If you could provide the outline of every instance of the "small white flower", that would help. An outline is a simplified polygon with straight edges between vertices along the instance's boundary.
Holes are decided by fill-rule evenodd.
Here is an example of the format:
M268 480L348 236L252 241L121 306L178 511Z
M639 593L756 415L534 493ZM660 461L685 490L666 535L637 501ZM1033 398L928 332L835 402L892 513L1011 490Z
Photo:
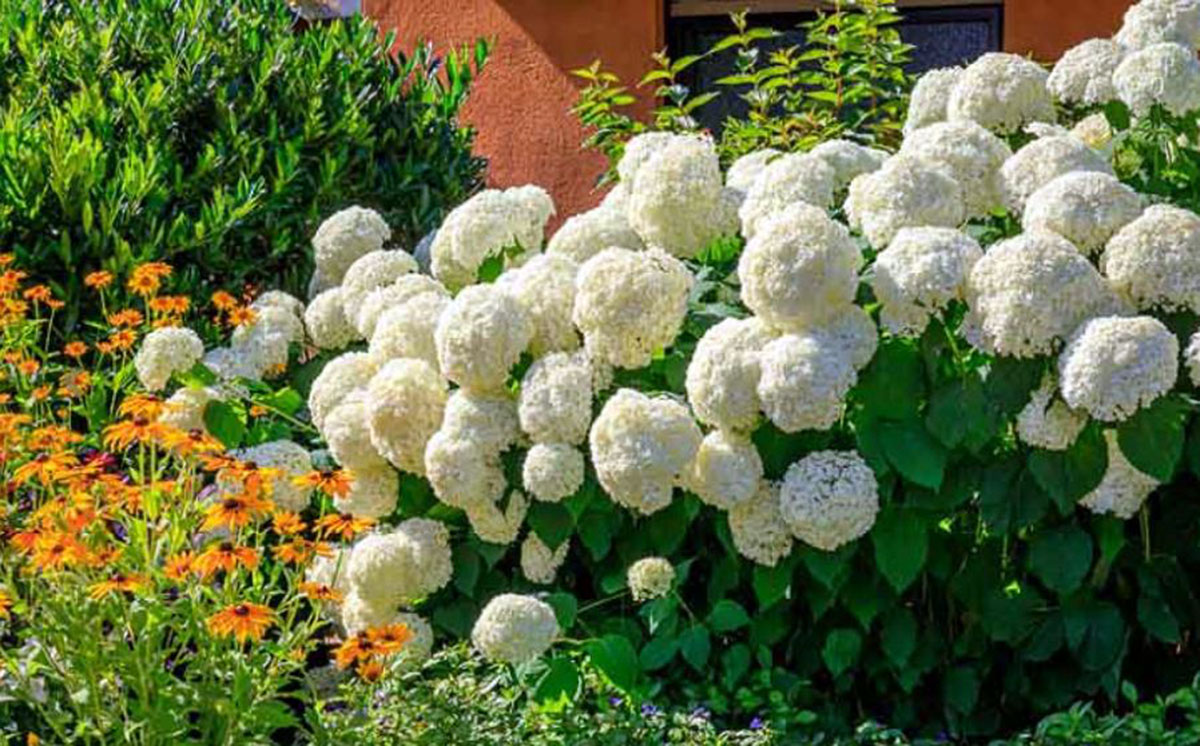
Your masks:
M1062 397L1071 408L1086 412L1093 418L1108 422L1124 420L1174 387L1178 372L1179 344L1174 334L1158 320L1148 316L1095 318L1082 325L1072 337L1057 361Z
M812 453L790 466L785 475L780 494L780 511L783 519L796 537L808 544L824 551L831 551L866 534L874 524L879 507L878 486L874 473L857 452L823 451Z
M544 602L533 597L514 594L501 594L491 599L482 611L473 628L471 637L474 645L489 660L513 664L522 664L539 657L549 649L558 633L558 627L553 608Z
M635 602L640 602L662 597L670 593L675 581L676 576L675 569L667 559L660 557L645 557L634 562L627 570L627 585Z

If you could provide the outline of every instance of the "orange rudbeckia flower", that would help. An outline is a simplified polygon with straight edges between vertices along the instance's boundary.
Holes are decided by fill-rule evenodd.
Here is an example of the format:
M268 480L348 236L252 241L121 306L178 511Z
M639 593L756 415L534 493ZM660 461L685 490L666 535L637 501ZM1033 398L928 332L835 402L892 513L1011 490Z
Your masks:
M347 513L330 513L318 519L314 524L318 534L323 538L329 538L336 535L347 541L376 524L374 519L354 515Z
M106 579L89 586L89 597L96 601L112 594L125 593L132 593L146 586L147 582L143 576L135 574L114 573Z
M259 560L259 554L255 549L244 546L238 546L230 542L220 542L209 547L195 559L194 566L203 578L213 575L218 571L224 571L227 575L233 572L240 566L252 570L257 567Z
M331 497L343 497L349 493L352 483L351 475L345 471L340 470L314 470L302 475L292 478L295 485L317 490Z
M247 639L259 640L273 623L274 614L268 606L251 603L240 603L225 608L208 618L206 623L211 633L219 637L234 636L238 642L243 642Z

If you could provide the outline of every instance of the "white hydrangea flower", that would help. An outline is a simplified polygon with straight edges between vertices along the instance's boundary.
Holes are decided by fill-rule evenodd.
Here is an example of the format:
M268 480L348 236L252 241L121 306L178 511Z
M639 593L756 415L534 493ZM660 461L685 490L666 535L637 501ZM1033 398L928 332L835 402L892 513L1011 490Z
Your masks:
M450 303L449 299L440 293L430 292L419 294L385 311L377 318L367 351L371 359L380 366L393 359L408 358L423 360L437 367L438 363L435 335L436 327L442 313Z
M280 308L297 318L303 318L305 311L304 302L289 293L279 290L269 290L257 296L250 305L251 309L258 310L270 307Z
M890 155L885 151L867 147L853 141L842 139L833 139L820 143L809 151L809 155L825 161L834 171L834 191L845 189L853 179L862 174L878 170Z
M1117 293L1140 310L1164 309L1169 311L1184 310L1200 311L1200 216L1190 211L1169 205L1155 205L1146 209L1141 216L1129 223L1112 237L1101 256L1100 267Z
M400 306L412 299L426 293L434 293L447 298L449 294L441 283L434 279L424 275L408 274L402 276L390 285L372 290L366 294L360 306L355 309L348 308L348 313L353 315L353 323L361 338L369 340L374 336L374 331L380 317L389 310Z
M302 511L309 503L309 490L294 484L293 479L308 473L313 468L309 452L306 448L290 440L280 439L233 451L232 456L242 462L253 463L260 467L278 472L266 480L271 486L270 497L277 506L288 511Z
M675 136L641 164L630 184L627 214L628 222L647 246L656 247L678 257L692 257L699 253L717 234L714 218L719 212L723 182L715 146L710 138L695 136Z
M1200 108L1200 64L1194 48L1189 48L1173 43L1161 43L1146 47L1127 56L1114 73L1113 81L1120 99L1136 115L1145 116L1156 103L1175 115L1181 116Z
M330 587L347 596L352 593L352 588L347 571L349 561L352 551L352 547L334 547L329 555L315 555L304 574L305 581Z
M1107 160L1111 160L1115 147L1114 134L1110 124L1103 113L1096 113L1083 118L1070 130L1070 135L1099 153Z
M386 602L373 602L360 596L357 592L350 591L344 598L340 604L340 622L346 635L351 636L365 631L369 628L385 626L393 620L398 612L395 604Z
M709 328L698 342L688 367L686 377L687 397L700 422L730 430L749 431L756 425L761 404L756 391L761 373L760 356L762 349L774 336L757 317L745 319L726 319Z
M873 320L865 310L858 306L852 305L843 308L831 319L820 325L805 329L806 333L823 340L834 348L845 351L853 367L857 371L868 365L874 356L878 346L879 338L878 330Z
M1094 318L1082 325L1071 338L1058 360L1058 370L1063 399L1073 409L1084 411L1097 420L1112 422L1124 420L1172 389L1178 374L1179 343L1174 334L1157 319L1147 316Z
M637 369L649 364L655 352L672 344L681 329L686 314L688 297L694 279L684 263L657 249L640 252L611 248L602 251L583 264L576 278L576 292L573 322L583 334L587 351L594 360L619 368Z
M164 403L162 411L158 418L158 422L185 432L196 431L207 432L204 420L204 413L209 403L223 398L218 390L212 387L201 387L185 386L174 392Z
M495 502L487 501L472 502L464 507L471 528L482 541L500 545L509 545L516 541L529 507L529 500L521 491L515 491L510 494L507 506L502 510Z
M732 163L726 173L725 182L727 188L731 188L741 192L744 198L758 177L770 162L781 155L781 151L771 148L763 148L741 156Z
M645 249L641 239L630 225L624 209L602 206L567 219L551 238L545 252L550 255L562 255L581 264L606 248L615 247L638 251Z
M617 187L631 185L641 168L653 157L664 149L671 143L681 136L666 131L651 131L639 134L631 138L625 145L622 156L617 165L617 170L620 183Z
M533 335L528 346L531 356L540 357L549 353L574 350L580 346L579 336L572 322L575 293L575 279L580 266L569 257L557 254L544 254L532 258L521 267L508 271L498 279L497 284L519 302L528 314L533 326Z
M489 189L480 192L452 210L439 228L430 249L432 274L448 288L457 289L476 283L479 270L488 259L520 247L519 256L506 258L506 266L522 255L536 254L541 251L546 223L555 212L553 202L546 191L537 186L528 185L502 190Z
M1073 171L1091 171L1112 175L1112 167L1103 156L1072 136L1051 136L1037 139L1024 146L1005 163L1001 170L1007 206L1016 213L1022 213L1030 196L1057 177Z
M609 399L593 424L590 433L590 449L598 480L608 494L620 504L648 515L668 506L671 501L673 488L685 473L699 449L702 436L688 409L677 401L663 397L651 397L631 389L620 389Z
M346 315L343 300L343 292L341 287L334 287L321 292L314 297L305 311L304 316L305 325L309 338L318 348L330 350L343 348L360 338L357 331Z
M670 561L662 557L645 557L634 562L627 570L626 578L628 587L635 602L641 602L663 597L669 594L673 587L676 576L675 570Z
M558 625L553 608L546 603L531 596L512 594L501 594L491 599L481 613L475 624L471 636L474 645L488 660L513 664L523 664L539 657L549 649L558 633Z
M937 123L908 133L899 153L937 165L956 180L962 188L965 207L969 216L982 216L1003 205L1003 192L1000 170L1005 162L1012 156L1012 151L1004 141L972 120Z
M849 350L837 346L830 337L800 332L785 334L766 345L761 354L761 374L758 391L764 413L780 430L791 433L809 429L818 430L829 429L841 416L846 395L856 382L857 376Z
M334 458L343 467L350 470L377 468L386 465L386 460L376 449L372 441L368 420L367 398L364 389L355 389L342 399L325 415L320 432Z
M354 390L365 388L379 368L365 352L350 352L328 361L311 385L307 404L312 422L318 430L322 429L326 415Z
M1064 340L1083 322L1092 317L1111 314L1118 309L1119 303L1102 276L1072 244L1056 234L1044 232L1022 234L994 245L975 263L967 282L968 338L978 348L989 353L1024 358L1053 352L1057 341Z
M809 454L789 467L785 474L780 493L780 514L795 537L812 546L825 551L832 551L865 535L874 524L879 509L878 486L873 470L857 452L820 451Z
M511 370L532 339L534 329L528 313L520 302L495 285L476 285L464 289L454 298L440 316L434 335L441 372L445 377L463 387L484 391L504 389Z
M483 452L469 438L439 429L427 442L425 453L425 474L437 498L446 505L466 509L478 505L486 505L494 507L494 503L502 497L506 486L504 471L497 455L491 452Z
M1076 171L1061 175L1041 187L1030 196L1025 206L1022 224L1025 231L1048 230L1067 238L1086 254L1093 255L1099 252L1114 234L1141 214L1143 208L1141 196L1110 174L1092 171Z
M1134 4L1126 11L1122 26L1113 39L1128 50L1138 50L1163 42L1173 42L1192 49L1200 48L1200 4L1195 0L1143 0Z
M965 69L954 86L947 101L947 119L974 121L994 132L1007 133L1018 132L1026 123L1040 121L1055 122L1054 104L1047 87L1048 72L1036 63L1016 54L994 52L983 55Z
M339 285L350 266L363 255L380 250L391 235L391 231L381 216L373 210L354 206L340 211L331 216L320 225L312 240L316 270L322 280L314 289L318 292L326 288Z
M1117 92L1112 79L1114 73L1124 57L1125 51L1118 43L1108 39L1094 38L1086 41L1066 51L1054 67L1047 81L1047 89L1060 102L1084 105L1104 104L1117 98Z
M341 284L345 306L357 309L370 291L391 285L402 276L420 271L414 258L403 250L377 250L359 257L346 271Z
M166 386L172 375L189 371L204 355L204 343L192 329L181 327L164 327L150 332L144 339L135 357L134 362L139 381L147 391L160 391Z
M1116 430L1105 430L1104 435L1107 443L1108 465L1106 472L1100 484L1092 491L1079 500L1079 504L1095 513L1102 514L1111 514L1126 521L1136 515L1145 500L1160 483L1155 479L1138 470L1128 460L1120 449Z
M231 347L235 350L245 351L256 360L264 370L284 366L288 363L291 344L303 344L305 337L305 330L303 320L282 306L266 306L256 310L256 317L252 322L236 327L231 335Z
M530 582L541 585L547 585L554 582L557 572L565 560L569 550L570 544L569 539L560 544L556 549L552 550L541 540L536 533L531 531L522 543L520 550L520 563L524 577Z
M946 308L952 301L964 299L967 280L973 267L983 254L978 242L960 231L948 228L901 228L885 250L876 257L870 282L876 297L881 302L881 322L893 334L918 335L924 331L932 314Z
M455 436L469 439L477 449L490 453L499 454L517 442L521 434L516 400L506 392L494 394L483 394L464 389L457 389L450 396L446 403L440 429Z
M903 129L905 135L916 130L947 119L947 104L951 94L963 72L963 68L955 66L928 70L919 76L911 93L906 120Z
M728 509L753 497L763 476L763 466L761 458L748 436L721 430L714 430L704 437L687 478L687 486L705 503L721 509Z
M248 349L236 349L229 347L217 347L205 353L201 362L222 381L228 383L240 378L256 381L260 380L265 368L261 361L256 358L253 351Z
M958 227L967 216L962 186L940 166L906 155L898 155L891 158L877 171L857 177L850 186L845 208L851 227L861 231L874 248L885 247L900 228L925 226Z
M727 514L731 537L735 547L741 555L760 565L773 567L792 550L793 536L780 513L780 492L778 484L763 479L754 497L731 507Z
M536 442L560 442L577 446L585 440L591 423L592 401L592 367L584 353L554 353L535 361L526 373L521 385L518 404L518 410L521 428Z
M768 219L799 202L818 208L827 208L833 204L837 172L825 159L806 153L781 155L766 165L750 187L739 210L743 233L747 239L752 239Z
M385 466L352 471L350 488L347 495L335 498L334 503L338 511L368 518L379 519L390 515L396 508L399 491L399 481L397 472L391 467Z
M1184 352L1184 362L1187 368L1189 378L1194 386L1200 387L1200 331L1190 338Z
M761 228L747 244L739 260L738 271L743 302L769 325L782 328L819 323L853 301L858 283L858 270L862 262L862 254L844 226L828 217L822 209L799 202L777 213L762 224Z
M537 443L530 448L526 455L523 467L522 479L525 488L533 498L546 502L557 502L572 495L583 485L585 473L585 464L583 454L575 447L561 443Z
M744 193L729 187L722 187L716 215L713 218L713 237L737 237L741 231L741 224L739 213L745 197Z
M1047 374L1016 418L1016 432L1021 441L1035 447L1050 450L1061 451L1069 449L1088 422L1087 416L1071 409L1059 398L1055 397L1058 387L1053 375Z
M366 389L365 402L365 417L370 439L376 451L397 468L413 474L423 475L425 447L430 437L440 428L447 399L446 383L436 369L426 361L407 358L401 358L385 363L371 379Z
M453 571L448 529L440 521L422 518L411 518L402 522L389 532L370 533L354 545L345 569L351 590L370 604L408 604L434 593L449 583Z

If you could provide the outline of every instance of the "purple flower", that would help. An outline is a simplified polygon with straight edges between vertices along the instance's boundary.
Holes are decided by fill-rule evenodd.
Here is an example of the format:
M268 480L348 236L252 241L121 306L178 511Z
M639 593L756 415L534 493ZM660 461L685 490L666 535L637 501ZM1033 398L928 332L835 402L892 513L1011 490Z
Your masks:
M641 714L644 716L651 716L659 714L662 711L657 707L650 703L646 703L641 706Z
M765 723L761 718L756 716L751 721L749 725L749 730L760 730L764 727Z
M691 717L702 719L708 720L711 716L711 712L706 708L702 706L697 706L692 710Z
M608 701L610 705L615 707L620 705L623 701L621 698L613 696L615 697L610 697Z

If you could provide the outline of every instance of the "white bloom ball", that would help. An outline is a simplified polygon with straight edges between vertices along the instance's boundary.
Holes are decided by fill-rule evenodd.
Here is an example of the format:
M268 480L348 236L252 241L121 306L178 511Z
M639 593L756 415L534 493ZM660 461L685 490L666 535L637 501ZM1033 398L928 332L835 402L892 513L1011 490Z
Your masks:
M1024 358L1054 352L1056 341L1064 340L1083 322L1092 317L1110 314L1118 309L1118 301L1104 279L1079 251L1065 239L1052 233L1026 233L993 245L974 265L967 282L968 337L977 348L989 353Z
M397 613L396 604L388 602L372 602L362 597L357 593L352 591L345 596L340 605L340 622L346 635L350 636L364 632L370 628L379 628L387 625L393 620Z
M519 248L516 258L540 252L544 238L545 225L555 211L551 197L540 187L528 185L504 190L489 189L480 192L451 211L440 226L430 248L432 274L449 288L458 289L476 282L479 270L488 259ZM505 263L509 265L514 257L510 252Z
M406 358L391 360L381 367L367 385L365 399L365 416L371 442L377 451L398 469L418 475L424 474L424 452L429 438L440 428L447 399L446 383L435 368L426 361Z
M558 634L558 625L553 608L546 603L531 596L512 594L501 594L491 599L484 608L475 624L471 636L474 645L488 660L513 664L527 663L540 656L548 650Z
M435 332L435 342L441 371L444 376L462 387L484 391L504 389L510 372L531 340L534 330L529 315L519 302L496 285L475 285L461 291L441 314Z
M312 422L318 430L322 429L326 415L353 391L365 388L379 368L364 352L350 352L328 361L311 385L307 404Z
M254 381L260 380L266 367L256 354L254 350L245 348L219 347L208 351L202 358L202 363L220 379L227 383L239 378L243 378Z
M820 325L809 328L804 332L822 339L835 348L845 351L856 372L868 365L873 358L878 346L879 332L871 316L859 306L850 305L843 308L831 319Z
M970 216L982 216L1003 205L1003 192L1000 170L1013 153L1005 142L975 122L969 121L940 122L911 132L906 136L900 152L941 167L962 186L965 208Z
M314 345L321 349L341 349L359 339L359 334L346 315L343 300L343 291L341 287L334 287L321 292L314 297L305 311L304 320L307 332Z
M423 360L434 366L438 365L435 337L436 326L441 315L450 302L447 297L435 292L419 294L385 311L379 316L370 339L368 353L371 359L380 366L393 359L408 358Z
M492 505L502 497L506 484L504 472L498 456L491 452L483 452L471 439L439 429L427 442L425 454L425 474L438 500L450 506L467 509L475 505Z
M400 306L412 299L426 293L433 293L448 298L449 294L439 281L424 275L408 274L402 276L390 285L372 290L365 295L360 305L356 308L346 307L348 316L352 316L355 327L362 339L370 340L374 335L374 331L380 317L389 310Z
M1016 418L1016 433L1022 441L1032 446L1049 450L1061 451L1069 449L1088 422L1087 416L1071 409L1059 398L1055 397L1058 386L1053 375L1047 374L1038 389L1033 392L1030 400Z
M391 231L381 216L373 210L355 206L335 213L321 224L312 240L316 268L326 288L339 285L350 266L359 258L371 252L380 250L391 235Z
M1037 63L1015 54L994 52L983 55L965 69L952 90L947 103L948 120L973 120L993 132L1008 133L1019 131L1026 123L1039 121L1052 122L1056 119L1054 105L1047 87L1048 72Z
M1081 326L1072 337L1059 358L1058 369L1063 398L1071 408L1086 412L1095 419L1110 422L1124 420L1174 387L1178 372L1179 344L1174 334L1158 320L1148 316L1094 318Z
M599 482L615 502L648 515L670 505L673 488L689 468L703 437L686 407L678 402L664 397L653 398L631 389L620 389L608 401L591 427L589 447Z
M288 364L290 347L293 343L302 345L305 335L303 320L281 306L267 306L256 310L255 321L236 327L231 335L231 347L235 350L244 351L255 359L262 370L279 368Z
M688 297L693 281L692 275L682 262L658 250L638 252L612 248L604 250L584 263L576 278L576 293L573 320L584 336L586 349L593 359L620 368L636 369L649 364L655 352L671 345L680 331L686 314Z
M1121 46L1112 40L1096 38L1086 41L1066 51L1055 66L1047 81L1048 90L1059 102L1087 105L1103 104L1117 99L1117 92L1112 79L1126 52Z
M351 590L370 604L408 604L431 594L448 584L453 572L448 529L440 521L422 518L411 518L400 523L390 532L369 534L355 544L345 568Z
M1200 331L1190 338L1184 352L1184 361L1188 372L1189 378L1194 386L1200 387Z
M301 512L309 503L309 489L294 484L293 479L305 475L313 469L309 451L304 447L292 441L284 439L263 443L247 448L235 450L232 454L234 458L247 463L252 462L259 467L274 470L278 472L267 480L271 486L270 497L277 506L285 510Z
M911 93L906 120L903 129L905 134L938 122L946 121L947 115L947 102L963 71L962 67L948 67L928 70L919 76Z
M185 432L195 431L208 432L204 419L204 413L209 403L223 398L218 390L212 387L199 387L185 386L174 392L164 403L162 411L158 418L158 422Z
M576 448L563 443L537 443L532 446L527 453L524 461L522 478L525 489L536 499L546 502L557 502L572 495L584 484L585 466L583 454Z
M1086 254L1097 254L1114 234L1141 214L1143 208L1141 196L1110 174L1092 171L1076 171L1061 175L1041 187L1030 196L1026 204L1022 224L1026 231L1048 230L1067 238Z
M536 442L558 442L576 445L585 441L591 423L592 401L592 367L584 353L556 353L539 359L532 364L523 379L519 395L518 410L521 428Z
M688 367L686 377L687 397L699 420L710 425L731 430L748 431L756 425L761 405L756 391L761 372L760 363L761 350L774 337L759 318L752 317L747 319L726 319L709 328L698 342Z
M249 307L255 310L259 310L270 307L280 308L295 318L303 318L305 311L305 307L303 301L286 292L278 290L269 290L256 297Z
M885 250L879 253L873 266L873 274L870 281L876 297L882 305L881 318L883 325L893 333L918 335L924 330L932 314L946 308L952 301L964 299L968 275L977 261L984 255L976 240L957 230L948 228L904 228L899 231Z
M772 567L790 553L793 541L792 535L780 513L780 496L778 484L763 480L754 496L731 507L727 515L732 540L735 547L740 554L758 564Z
M830 337L800 332L783 335L766 345L761 354L762 372L758 387L758 393L764 413L782 431L792 433L810 429L817 430L829 429L841 417L846 395L858 379L849 350L837 346Z
M1113 39L1128 50L1138 50L1163 42L1173 42L1192 49L1200 48L1200 4L1194 0L1143 0L1134 4L1126 11L1122 26Z
M734 189L745 195L769 163L781 155L781 151L771 148L763 148L741 156L732 163L726 173L725 181L726 187Z
M645 601L666 596L671 592L676 576L675 569L667 559L660 557L645 557L634 562L627 570L627 585L635 602Z
M1137 116L1145 116L1156 103L1175 115L1181 116L1200 108L1200 60L1197 60L1195 49L1172 43L1159 43L1131 53L1114 72L1113 81L1120 99Z
M671 139L640 166L631 182L627 210L628 222L646 245L658 248L678 257L692 257L699 253L717 233L714 224L714 218L719 211L723 183L716 149L711 139L697 136L678 136Z
M1200 216L1190 211L1168 205L1154 205L1145 210L1141 216L1129 223L1111 238L1101 258L1100 266L1117 293L1141 310L1162 309L1170 311L1183 310L1200 311Z
M874 524L879 508L878 487L874 472L857 452L822 451L809 454L789 467L784 477L780 494L780 514L795 537L823 551L832 551L865 535Z
M714 430L704 437L689 473L687 483L690 489L705 503L721 509L728 509L753 497L759 486L764 471L762 461L754 445L747 436L720 430Z
M522 544L520 550L520 563L524 577L530 582L541 585L547 585L553 583L558 570L566 559L570 544L569 539L560 544L556 549L552 550L538 537L536 533L531 531Z
M506 272L496 283L518 301L525 310L533 325L533 335L528 346L531 355L538 357L554 352L575 350L580 346L579 336L572 322L575 293L575 278L580 266L569 257L557 254L545 254L533 257L523 266Z
M1032 194L1061 175L1074 171L1089 171L1112 175L1112 168L1104 157L1072 136L1051 136L1037 139L1024 146L1005 163L1001 170L1007 206L1015 212L1021 214Z
M529 507L529 500L521 491L513 491L509 496L507 505L502 511L497 503L489 501L474 502L463 506L472 529L482 541L503 546L509 545L516 541Z
M819 208L828 208L833 202L837 172L826 160L810 154L787 154L776 158L764 167L749 189L739 211L744 236L749 239L753 238L768 219L797 203L801 203Z
M1138 511L1147 497L1160 483L1155 479L1138 470L1128 460L1120 449L1116 430L1105 430L1104 435L1107 443L1108 465L1106 472L1100 484L1092 491L1079 500L1079 504L1095 513L1113 515L1124 520L1132 518Z
M347 269L341 284L345 306L357 309L370 291L391 285L402 276L420 271L414 258L403 250L380 250L368 253L359 258Z
M521 434L516 400L506 392L494 394L482 394L459 388L453 392L447 400L440 429L457 437L467 438L473 442L476 448L488 453L499 454L517 442Z
M822 142L810 150L807 154L822 160L834 170L834 190L844 190L853 179L862 174L878 170L889 156L886 151L867 147L852 141L843 139L834 139Z
M873 247L881 248L887 245L901 228L925 226L958 227L967 216L962 187L943 167L905 155L891 157L878 171L860 176L851 183L845 207L851 227L861 231Z
M324 418L320 433L336 461L343 467L351 470L378 468L386 465L386 461L373 444L369 426L367 398L364 389L355 389L333 407Z
M204 343L192 329L181 327L164 327L150 332L143 340L140 348L135 357L134 362L139 381L143 387L149 391L159 391L166 386L172 375L189 371L204 355Z
M1111 159L1114 147L1114 134L1110 124L1103 113L1096 113L1083 118L1070 130L1071 136L1079 140L1089 147L1097 151L1107 159Z
M858 270L862 262L861 252L843 225L832 220L819 208L799 202L779 212L764 222L761 228L747 244L739 260L738 271L743 302L769 325L780 327L802 326L822 322L834 312L853 301L858 283Z
M677 139L686 137L663 131L652 131L639 134L631 138L625 145L622 156L617 165L617 170L621 186L628 187L635 179L638 172L648 161Z
M334 503L338 511L368 518L379 519L390 515L396 508L399 491L399 481L397 472L390 466L385 465L380 467L355 470L351 475L351 485L347 495L335 498Z
M545 252L550 255L562 255L581 264L606 248L615 247L638 251L645 248L641 239L630 225L624 210L602 206L568 218L551 238Z

